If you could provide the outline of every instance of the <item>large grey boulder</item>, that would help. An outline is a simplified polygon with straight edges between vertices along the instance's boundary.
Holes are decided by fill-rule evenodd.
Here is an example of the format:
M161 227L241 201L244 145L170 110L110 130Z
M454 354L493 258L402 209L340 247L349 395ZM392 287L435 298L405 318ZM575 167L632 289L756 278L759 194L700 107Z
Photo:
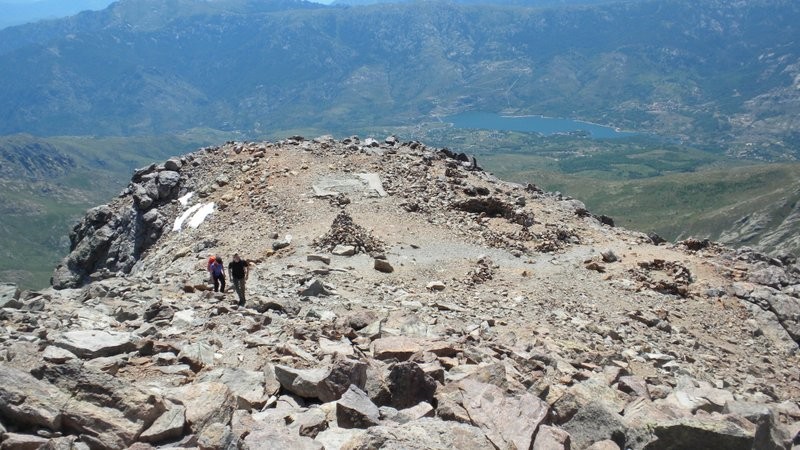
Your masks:
M67 403L70 396L56 387L46 382L38 380L28 373L0 363L0 415L10 422L23 426L39 426L55 431L61 430L63 417L62 406Z
M283 388L303 398L315 398L325 402L337 400L345 393L352 384L363 390L367 380L367 364L352 360L339 360L333 366L314 369L295 369L287 366L275 365L274 368L276 377Z
M379 424L379 408L371 401L369 397L364 391L353 385L350 387L337 402L336 407L336 416L339 427L346 428L367 428Z
M235 395L226 385L216 382L201 382L183 386L170 390L166 395L170 400L186 407L186 420L194 433L200 433L205 427L214 423L229 424L237 403Z
M197 380L199 382L217 382L222 383L228 386L237 399L237 409L243 409L262 408L268 399L268 395L265 391L265 372L252 371L239 368L223 367L202 374Z
M79 357L88 359L100 357L110 356L135 350L135 345L131 333L100 330L80 330L65 332L53 344L65 349Z
M186 408L180 405L175 405L158 417L148 429L141 433L139 440L146 442L152 442L156 443L178 438L182 436L185 424Z

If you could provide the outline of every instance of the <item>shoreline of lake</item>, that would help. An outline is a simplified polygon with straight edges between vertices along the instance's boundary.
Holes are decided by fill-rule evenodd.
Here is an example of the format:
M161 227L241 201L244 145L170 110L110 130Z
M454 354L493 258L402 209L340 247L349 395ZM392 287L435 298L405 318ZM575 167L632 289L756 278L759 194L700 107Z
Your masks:
M624 131L617 127L606 126L578 119L556 118L539 115L524 115L516 116L477 111L471 111L438 118L442 123L448 123L455 128L464 129L482 129L500 131L532 132L547 136L584 132L596 139L616 139L635 136L639 133L628 131Z

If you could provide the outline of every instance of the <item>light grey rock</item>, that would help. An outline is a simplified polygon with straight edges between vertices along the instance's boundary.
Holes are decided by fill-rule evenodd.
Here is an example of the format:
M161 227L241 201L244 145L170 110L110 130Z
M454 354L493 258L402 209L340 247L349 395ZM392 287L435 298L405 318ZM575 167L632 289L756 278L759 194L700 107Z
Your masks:
M437 392L437 415L444 420L454 420L474 425L480 428L496 448L530 448L537 428L547 417L549 405L528 392L519 396L507 396L502 389L494 385L467 379L448 384Z
M63 424L68 427L94 436L106 446L111 447L130 444L146 427L154 421L167 409L161 396L141 389L117 377L92 369L79 361L72 361L62 364L41 366L34 371L35 375L55 386L64 392L70 393L70 399L62 406Z
M323 263L327 265L329 265L331 261L330 257L326 256L327 255L309 254L311 255L307 255L307 261L318 261Z
M366 433L364 430L356 429L348 429L337 427L331 427L317 434L314 440L318 442L327 450L334 450L345 449L348 444L359 442Z
M356 250L354 246L348 245L340 245L335 246L331 252L334 256L351 256L355 255Z
M296 431L301 436L306 436L314 439L320 432L328 428L327 414L320 408L314 407L303 412L291 414L288 420L291 421L289 428Z
M554 403L552 407L557 423L562 424L571 419L574 414L584 406L595 401L599 401L617 413L623 411L626 401L617 390L610 387L603 381L591 378L583 382L574 385L568 388L567 392Z
M336 409L337 422L340 428L367 428L379 424L379 409L370 399L364 391L353 385L350 387L337 402Z
M45 361L58 364L66 362L70 360L77 359L77 356L71 352L65 349L51 345L47 346L42 354L42 357Z
M151 426L142 433L139 438L141 441L156 443L176 439L182 436L185 424L186 408L181 405L175 405L169 409L156 419Z
M585 448L587 450L620 450L620 446L612 440L603 440L594 443Z
M423 343L422 341L404 336L391 336L374 340L372 344L372 352L374 358L382 360L393 358L402 361L406 360L412 355L423 350Z
M65 332L54 343L55 346L63 348L71 352L79 357L88 359L119 354L135 350L135 345L133 341L132 333L98 330L81 330Z
M745 418L746 419L755 424L771 415L772 413L768 405L765 404L733 400L729 400L725 404L721 413L728 414L735 414Z
M13 433L4 433L0 447L1 449L18 450L38 450L47 444L49 440L39 436L27 434Z
M398 411L393 420L401 424L413 421L418 420L424 417L433 417L435 414L435 410L431 404L427 402L420 402L414 406Z
M213 365L215 360L215 352L213 347L203 342L196 342L194 343L183 346L178 356L178 360L187 364L191 367L193 371L198 372L203 368L208 367Z
M569 450L571 447L571 441L569 433L562 429L543 424L539 427L532 450Z
M748 274L748 281L758 284L769 286L778 289L781 287L789 284L789 278L784 269L776 266L770 266L754 271Z
M446 289L446 285L443 282L439 281L430 281L426 286L427 289L433 291L442 291Z
M650 394L646 382L642 377L636 376L621 376L618 381L618 389L623 392L648 399L650 399Z
M228 424L236 407L236 398L228 387L222 383L210 382L201 382L175 388L167 392L167 397L171 400L182 405L186 408L186 420L194 433L199 433L207 426L214 423Z
M709 412L722 412L726 403L734 401L733 394L729 391L713 388L708 385L697 387L685 386L672 391L663 402L675 407L684 409L693 413L699 410L703 410Z
M197 436L197 446L202 450L238 450L240 447L239 439L232 433L230 426L219 423L213 423L203 429Z
M199 382L217 382L222 383L228 386L237 399L237 409L243 409L262 408L270 396L265 391L265 376L264 372L246 370L238 368L222 367L200 375L197 380Z
M339 399L353 384L363 390L367 379L367 365L359 361L345 359L334 362L333 366L315 369L296 369L286 366L274 365L275 377L285 389L303 398L317 398L324 402L329 402Z
M69 399L69 395L49 383L36 379L30 374L0 363L0 415L16 424L31 426L38 426L57 431L61 429L63 416L61 408Z
M24 305L19 301L20 292L16 284L8 283L0 283L0 309L5 308L18 309Z

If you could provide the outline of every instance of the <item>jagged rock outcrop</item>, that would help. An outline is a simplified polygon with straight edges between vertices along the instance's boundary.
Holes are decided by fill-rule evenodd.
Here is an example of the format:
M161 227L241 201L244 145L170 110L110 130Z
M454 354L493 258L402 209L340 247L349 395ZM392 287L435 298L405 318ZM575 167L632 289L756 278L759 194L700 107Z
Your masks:
M310 140L297 136L276 143L227 143L140 170L120 198L90 211L76 229L73 251L54 277L54 288L29 293L4 285L0 298L0 446L60 448L416 448L651 449L724 444L729 448L790 448L800 429L800 358L798 350L799 271L795 261L695 240L658 245L646 235L614 227L583 210L580 202L497 179L479 169L475 160L413 142L320 138ZM232 292L211 292L207 272L208 255L221 255L227 261L237 252L250 262L245 307ZM376 271L375 260L384 261L394 270Z
M141 256L162 234L166 225L164 216L158 208L176 198L180 190L181 175L176 171L153 165L147 168L136 171L130 184L115 203L92 208L70 233L70 253L55 271L51 283L57 289L78 287L87 281L88 277L97 272L113 274L119 272L128 273ZM171 167L179 169L179 166L173 163Z

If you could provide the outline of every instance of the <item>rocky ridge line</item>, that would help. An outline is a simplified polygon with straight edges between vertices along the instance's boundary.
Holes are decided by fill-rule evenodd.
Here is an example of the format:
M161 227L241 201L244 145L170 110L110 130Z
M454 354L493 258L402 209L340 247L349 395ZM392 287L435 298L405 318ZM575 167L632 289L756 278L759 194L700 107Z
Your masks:
M310 141L298 136L278 142L232 143L206 149L137 171L128 187L111 203L92 209L71 234L73 250L54 274L52 289L27 293L5 285L0 294L0 446L11 448L399 448L714 448L791 448L800 428L799 299L798 267L792 258L776 259L746 249L732 250L703 240L657 245L648 235L611 227L608 218L591 216L580 202L493 178L467 156L413 142L318 138ZM205 263L207 255L241 253L253 263L247 308L234 307L234 295L209 292ZM214 203L213 213L195 227L174 225L187 210Z

